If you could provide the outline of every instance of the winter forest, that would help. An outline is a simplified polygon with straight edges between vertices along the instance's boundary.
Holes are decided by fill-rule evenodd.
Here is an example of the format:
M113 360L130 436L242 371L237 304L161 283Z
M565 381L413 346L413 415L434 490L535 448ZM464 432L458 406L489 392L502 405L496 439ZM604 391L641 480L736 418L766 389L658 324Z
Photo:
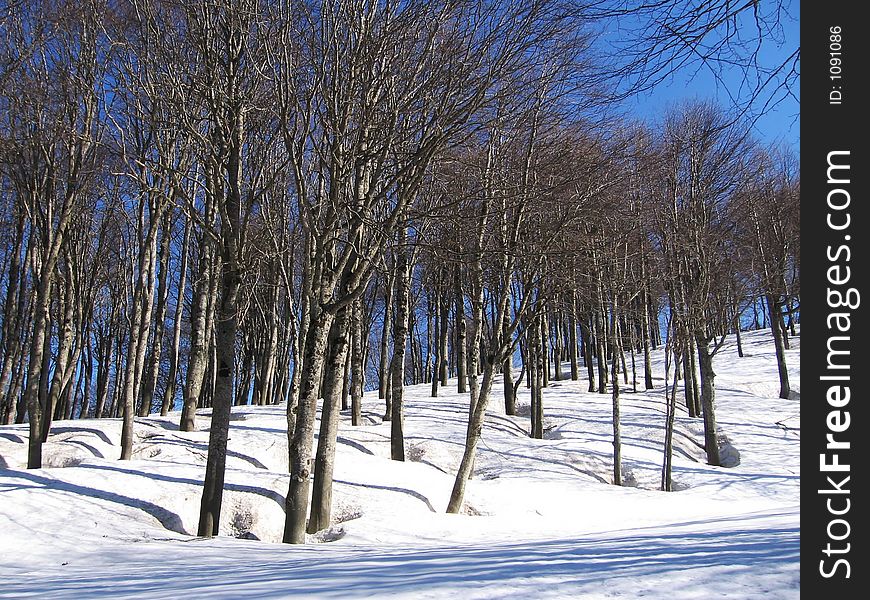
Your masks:
M517 484L500 492L516 501L545 469L569 466L584 485L650 495L617 504L629 513L679 497L751 459L732 432L767 411L796 452L800 429L784 417L799 414L800 268L799 158L786 146L758 141L752 119L794 91L800 51L771 66L761 61L760 45L778 40L790 7L782 2L483 1L131 0L9 0L0 2L0 537L5 572L28 536L10 523L63 522L114 520L126 539L154 526L173 540L206 539L215 562L244 538L353 550L375 540L370 529L351 530L355 515L396 510L396 539L414 528L415 512L402 512L405 499L441 520L498 518L476 486ZM633 118L621 102L654 89L685 64L718 74L738 70L741 90L715 99L691 93L653 120ZM100 502L138 508L146 525L124 530L131 518L98 516ZM39 561L86 551L58 541L60 550L27 550ZM484 526L443 524L429 533L448 547L453 530ZM268 536L240 523L240 515L268 520ZM594 430L594 436L572 451L557 446ZM585 509L580 491L559 522ZM263 556L295 547L274 544L250 548ZM498 427L512 429L511 446L497 446ZM142 592L107 588L89 594L116 597ZM276 590L257 588L250 597L280 597ZM607 512L608 501L596 495L595 510ZM722 417L720 406L747 403Z

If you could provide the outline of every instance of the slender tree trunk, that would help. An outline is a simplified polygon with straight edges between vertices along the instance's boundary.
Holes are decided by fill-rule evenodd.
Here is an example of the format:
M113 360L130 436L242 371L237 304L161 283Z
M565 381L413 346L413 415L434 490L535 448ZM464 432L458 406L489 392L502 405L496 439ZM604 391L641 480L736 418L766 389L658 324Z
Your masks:
M782 330L779 325L776 315L780 315L781 320L781 308L779 303L779 299L771 294L767 296L767 303L770 313L770 318L772 325L771 330L773 335L780 386L779 398L784 399L788 399L790 395L790 387L788 371L785 358L785 351L786 347Z
M595 337L597 345L598 381L598 393L602 394L606 394L606 384L608 376L607 371L607 365L606 328L604 322L604 314L599 312L596 319L596 325L597 325Z
M672 491L673 487L672 482L673 435L676 410L676 392L678 381L675 372L673 380L673 384L668 390L669 366L670 349L666 350L665 381L666 416L664 452L661 486L661 491Z
M169 278L170 252L170 244L172 225L172 213L168 209L164 216L162 228L162 235L158 251L157 263L159 267L157 290L157 301L154 318L154 330L148 365L145 371L142 386L140 412L140 416L146 416L150 413L154 400L154 393L159 376L161 363L161 359L167 309L167 299Z
M387 400L390 377L389 369L390 359L388 342L392 326L394 271L391 271L385 283L384 294L384 316L382 326L381 344L380 348L379 385L378 389L379 395L379 399ZM385 413L386 420L389 420L389 409Z
M651 351L650 326L648 304L646 293L645 291L642 295L641 319L640 317L641 327L641 334L643 346L644 366L644 385L646 390L654 389L651 360Z
M62 414L62 406L59 406L64 380L70 367L70 362L73 340L73 303L71 286L67 285L63 289L62 301L63 313L59 329L57 358L51 380L47 405L43 413L42 434L43 441L47 440L52 420L58 417L58 413Z
M512 371L512 364L513 356L508 351L502 365L505 411L505 415L515 416L517 413L516 399L517 395L513 380ZM502 322L502 338L505 344L510 344L509 336L510 334L509 327L509 318L507 312Z
M181 330L187 277L189 250L192 227L191 219L188 215L185 219L185 226L182 244L182 252L180 262L176 304L173 320L173 327L172 348L170 353L169 368L166 387L161 406L161 416L167 416L170 410L174 410L177 385L180 350Z
M187 370L183 398L183 405L180 423L180 431L194 431L196 410L199 404L208 359L207 344L210 335L206 328L208 307L209 285L211 270L211 251L203 233L203 240L200 246L200 256L198 278L196 283L191 311L191 328Z
M588 392L592 393L596 391L595 376L595 368L593 364L592 351L593 345L591 339L591 327L585 324L581 321L580 325L582 337L582 352L587 370L587 376L589 381Z
M444 289L440 289L440 299L441 303L440 310L439 349L438 353L439 357L439 371L438 375L441 387L446 387L448 382L448 367L449 360L448 343L449 321L449 295Z
M241 220L242 212L241 180L242 176L242 145L244 130L242 114L240 110L231 115L232 133L228 141L228 154L225 165L226 191L217 186L216 191L221 194L217 199L216 206L220 208L220 281L215 283L215 296L220 295L214 311L215 324L212 411L209 432L208 454L201 503L198 530L198 536L216 536L219 532L226 464L230 417L235 388L233 378L236 367L236 343L239 314L238 296L242 280L239 262L240 244L243 237Z
M737 349L738 353L738 357L743 358L744 356L744 351L742 343L742 339L741 328L740 324L739 313L735 309L733 319L733 326L736 338Z
M540 318L540 324L538 333L540 340L540 349L541 367L540 372L542 379L542 387L548 387L550 379L550 374L549 339L549 320L547 317L546 307L541 311Z
M569 348L571 376L572 381L579 381L578 349L577 320L573 310L569 317Z
M459 512L462 506L466 486L473 470L474 458L481 434L485 413L489 400L493 374L493 364L487 361L484 365L484 370L481 382L479 398L467 426L465 446L460 465L454 480L454 484L446 512L455 514Z
M563 379L562 366L563 353L562 340L562 315L558 312L553 313L552 335L553 365L554 369L553 374L554 381L560 381Z
M353 426L361 426L361 410L364 386L364 347L362 319L363 304L361 298L354 302L351 314L352 345L351 356L351 422Z
M617 300L614 296L611 311L611 349L612 353L611 368L613 447L613 484L622 486L621 436L620 395L619 370L619 355L622 350L620 337L618 333Z
M440 335L441 327L441 321L444 317L441 313L441 292L439 288L435 293L435 298L431 305L434 314L432 320L435 333L433 340L434 344L433 359L434 357L430 396L437 397L440 380L439 380L443 358Z
M403 395L406 345L408 329L410 270L405 249L406 235L405 229L401 227L396 255L396 315L393 330L393 343L391 415L391 460L405 461L404 427L403 410L404 412Z
M456 338L455 342L456 368L458 380L457 385L457 392L463 394L467 392L467 369L466 346L467 340L464 296L461 279L461 268L458 263L455 268L454 277L455 313L455 324Z

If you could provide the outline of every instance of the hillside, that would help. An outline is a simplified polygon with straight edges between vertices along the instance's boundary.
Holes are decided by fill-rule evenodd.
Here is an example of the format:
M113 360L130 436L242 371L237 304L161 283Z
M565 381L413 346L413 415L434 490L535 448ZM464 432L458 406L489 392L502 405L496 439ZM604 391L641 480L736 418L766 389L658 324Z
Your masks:
M197 433L178 432L178 414L137 419L133 461L119 461L120 420L57 421L43 450L45 469L25 470L27 425L0 428L0 597L110 598L255 598L305 597L618 598L745 598L790 599L799 597L799 379L800 338L792 338L787 357L796 398L780 401L770 331L747 332L741 359L730 340L716 358L717 416L728 467L710 467L704 463L702 422L680 411L675 425L674 493L659 492L664 418L662 353L655 353L656 390L634 393L626 385L621 399L625 488L611 485L611 396L586 392L587 382L553 381L544 392L545 440L528 438L528 389L520 388L521 417L506 417L501 408L501 383L496 384L463 515L446 515L445 509L464 440L468 398L455 393L455 381L436 398L430 398L428 385L406 388L406 463L389 461L389 423L381 423L382 405L375 394L366 394L363 410L367 426L352 428L346 414L339 433L332 528L313 536L304 547L279 544L283 523L283 498L289 484L284 406L234 408L220 538L195 538L208 435L208 411L199 412Z

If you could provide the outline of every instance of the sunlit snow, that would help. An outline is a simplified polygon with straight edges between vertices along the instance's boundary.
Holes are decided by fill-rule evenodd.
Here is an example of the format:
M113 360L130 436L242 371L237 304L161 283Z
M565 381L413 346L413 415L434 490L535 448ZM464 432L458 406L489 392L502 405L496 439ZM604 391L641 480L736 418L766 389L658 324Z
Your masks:
M638 392L622 384L624 487L612 486L611 397L588 392L583 368L580 381L552 381L544 391L545 440L529 439L528 390L520 386L520 417L504 416L500 380L495 387L463 514L444 514L464 441L468 396L455 393L455 380L432 399L427 385L406 388L406 463L389 460L390 423L380 423L384 407L375 393L365 395L363 410L367 425L354 428L344 413L338 441L332 526L302 546L282 545L283 499L288 487L285 407L237 407L233 412L220 538L204 539L195 536L207 445L208 410L199 412L197 433L178 432L178 414L137 419L134 461L118 461L121 422L113 419L56 422L43 452L45 469L26 470L27 425L0 426L0 598L355 598L660 598L670 600L728 598L794 599L799 598L799 337L791 338L787 356L794 392L791 400L778 399L778 379L770 330L744 333L745 358L738 358L732 338L715 359L718 426L730 468L705 465L702 422L679 411L674 438L674 492L659 492L665 419L663 353L654 353L655 390L644 392L638 356Z

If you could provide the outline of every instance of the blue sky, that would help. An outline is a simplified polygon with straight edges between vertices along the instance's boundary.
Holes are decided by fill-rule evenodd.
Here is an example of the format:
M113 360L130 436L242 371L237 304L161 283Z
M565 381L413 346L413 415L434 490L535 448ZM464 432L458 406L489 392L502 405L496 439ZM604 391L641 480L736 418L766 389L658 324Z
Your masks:
M709 67L695 65L690 68L678 70L651 91L642 93L625 103L627 110L647 122L655 122L667 111L668 107L687 99L715 100L726 109L734 105L731 96L747 96L741 89L742 74L736 69L724 69L720 74L720 82ZM753 130L754 135L763 143L788 145L796 152L800 151L799 100L799 82L796 81L791 95L780 92L771 99L770 94L762 95L755 103L754 109L758 114ZM762 68L773 68L783 63L800 45L800 33L799 4L797 0L786 0L784 4L785 10L775 35L762 40L759 63ZM754 23L746 22L748 37L754 33ZM764 102L770 102L765 109Z

